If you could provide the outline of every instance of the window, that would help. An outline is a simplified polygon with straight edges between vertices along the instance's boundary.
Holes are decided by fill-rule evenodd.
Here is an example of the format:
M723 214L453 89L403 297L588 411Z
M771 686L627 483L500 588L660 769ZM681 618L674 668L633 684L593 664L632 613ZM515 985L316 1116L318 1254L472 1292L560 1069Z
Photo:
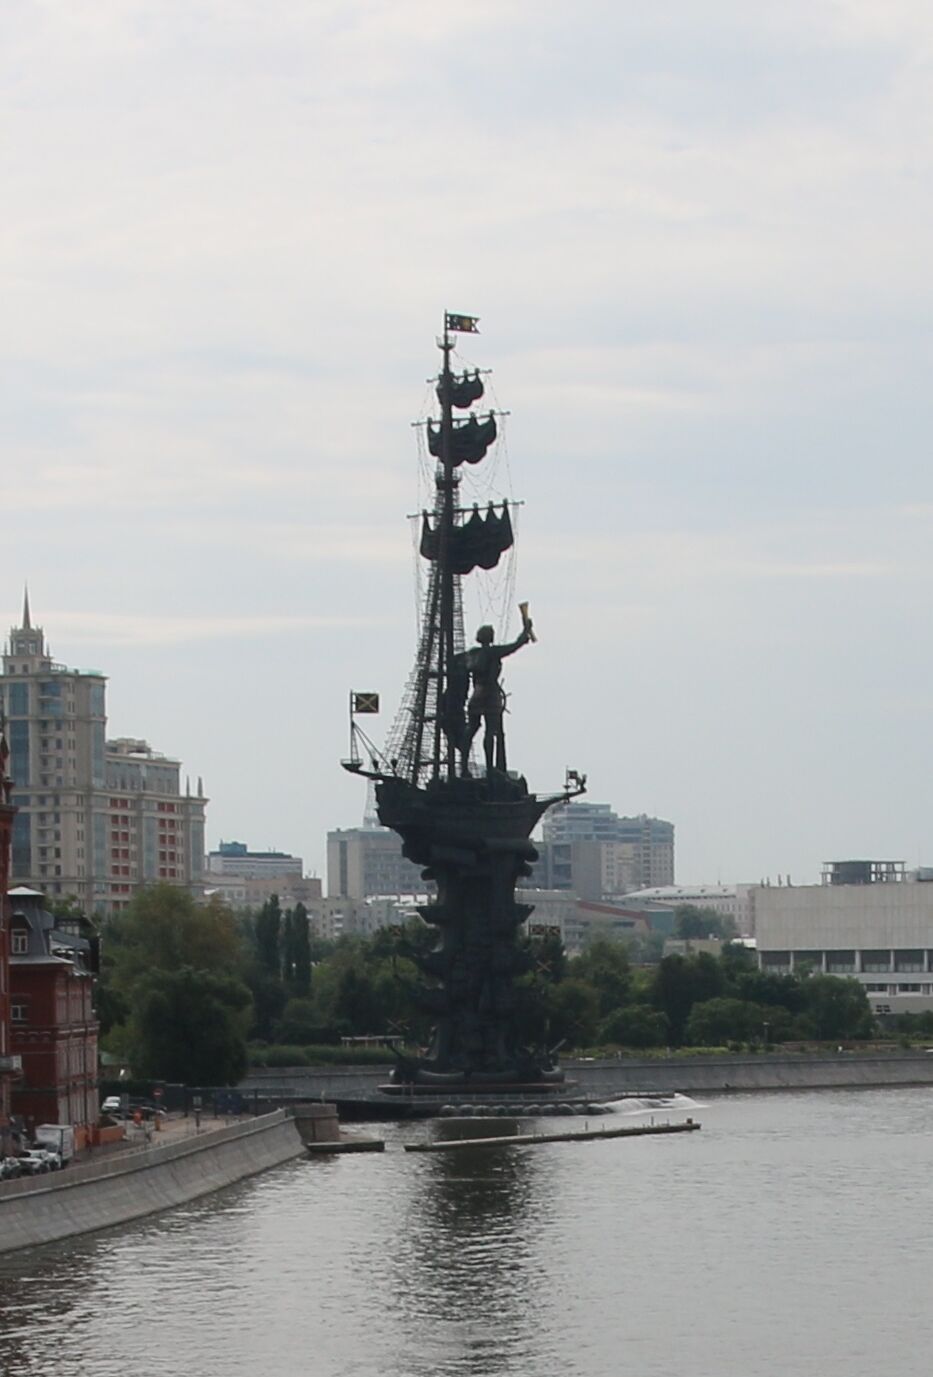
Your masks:
M12 954L17 955L27 954L28 949L28 935L26 931L22 930L13 930L12 935Z
M11 1023L26 1023L28 1015L27 1005L20 1003L15 1003L11 1005Z

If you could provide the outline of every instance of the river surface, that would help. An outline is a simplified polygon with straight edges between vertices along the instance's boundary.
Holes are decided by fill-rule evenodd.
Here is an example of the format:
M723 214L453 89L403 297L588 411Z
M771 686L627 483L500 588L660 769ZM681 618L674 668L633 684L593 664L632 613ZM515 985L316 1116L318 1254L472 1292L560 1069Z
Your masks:
M388 1140L385 1154L295 1162L203 1201L121 1229L5 1258L0 1263L0 1371L7 1377L107 1377L131 1373L190 1374L194 1377L636 1377L875 1377L928 1377L933 1363L933 1089L722 1096L692 1111L703 1131L668 1137L407 1155L400 1146L435 1131L427 1125L376 1126Z

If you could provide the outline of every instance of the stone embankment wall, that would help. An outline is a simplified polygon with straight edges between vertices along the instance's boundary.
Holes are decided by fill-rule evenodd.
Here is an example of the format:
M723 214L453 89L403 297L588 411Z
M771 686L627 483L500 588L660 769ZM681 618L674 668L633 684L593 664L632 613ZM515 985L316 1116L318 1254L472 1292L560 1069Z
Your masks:
M898 1052L870 1054L844 1052L828 1054L775 1054L656 1058L630 1058L566 1063L566 1075L578 1092L598 1098L652 1091L711 1092L933 1085L933 1053ZM388 1079L386 1068L299 1068L253 1071L240 1088L245 1092L274 1098L342 1099L370 1093Z
M169 1144L136 1149L100 1161L76 1165L58 1173L0 1183L0 1254L123 1223L197 1198L301 1155L304 1146L295 1120L280 1110Z
M712 1057L608 1060L567 1066L567 1077L576 1080L582 1093L621 1094L655 1090L693 1093L795 1089L868 1088L933 1084L933 1055L886 1053L874 1055L844 1052L836 1054L790 1055L767 1054Z

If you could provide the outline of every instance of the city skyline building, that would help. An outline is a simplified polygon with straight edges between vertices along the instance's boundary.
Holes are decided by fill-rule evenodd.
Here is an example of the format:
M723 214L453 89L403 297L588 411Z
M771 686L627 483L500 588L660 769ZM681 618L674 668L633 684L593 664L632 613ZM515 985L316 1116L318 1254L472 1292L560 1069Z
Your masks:
M662 905L672 908L686 905L711 910L721 917L729 919L733 922L739 935L753 936L755 932L755 898L760 886L752 883L718 884L673 884L648 887L628 893L625 897L627 903L647 906Z
M908 874L902 862L841 861L825 863L821 885L761 885L755 891L758 960L762 969L773 973L813 972L852 977L864 986L872 1012L878 1015L924 1012L933 1008L933 871L924 868Z
M141 885L161 882L184 886L197 895L203 894L205 799L200 779L196 794L181 790L181 763L158 753L142 738L106 739L106 676L97 669L73 669L53 661L41 627L33 624L26 593L21 626L12 629L4 654L0 688L7 723L13 803L17 810L12 829L11 883L41 889L52 898L75 897L88 912L111 913L124 908Z
M207 854L207 871L211 877L220 875L247 879L303 876L303 859L278 850L252 851L244 842L220 840L217 849Z
M526 884L549 889L573 890L580 898L595 901L617 897L648 886L673 884L674 875L674 824L643 814L630 817L619 817L609 804L574 801L554 810L544 819L541 841L537 843L539 858Z
M361 900L374 896L404 895L425 892L426 884L422 877L423 867L410 861L402 855L402 840L395 832L380 826L365 826L360 828L338 829L327 833L327 897Z
M243 842L221 840L217 848L207 855L205 877L208 894L216 894L233 909L242 911L259 908L275 895L283 910L302 903L306 908L323 894L321 880L315 876L305 876L303 858L275 850L253 851Z

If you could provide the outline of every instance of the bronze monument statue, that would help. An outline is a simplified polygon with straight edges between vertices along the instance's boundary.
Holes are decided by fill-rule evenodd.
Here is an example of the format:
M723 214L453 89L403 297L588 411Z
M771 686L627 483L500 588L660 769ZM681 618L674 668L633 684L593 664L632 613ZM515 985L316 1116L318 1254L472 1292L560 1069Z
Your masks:
M485 725L483 744L487 776L495 769L505 772L507 768L503 716L506 710L506 696L500 682L502 660L532 640L532 622L526 618L521 633L514 641L503 645L494 644L494 628L488 625L481 626L476 634L477 646L456 656L453 674L471 680L473 688L466 705L466 720L460 735L461 771L464 777L470 777L469 760L472 744L481 724Z
M374 780L379 820L402 837L404 855L423 867L422 876L436 885L436 897L417 911L438 932L434 950L416 959L426 980L419 997L434 1018L434 1033L426 1056L400 1059L392 1080L413 1092L462 1087L472 1090L543 1089L562 1080L551 1053L520 1046L515 1025L515 981L531 964L518 936L533 907L516 901L515 888L537 856L530 834L548 807L584 791L586 778L569 771L564 790L542 797L529 792L525 779L507 769L504 726L506 696L501 681L503 659L536 639L527 604L520 604L523 628L514 640L497 644L492 626L480 627L473 648L465 648L461 579L477 570L493 570L515 541L509 501L489 501L485 512L458 504L462 465L479 465L497 435L497 415L455 420L455 409L467 409L484 395L483 378L477 369L456 375L450 367L454 332L478 333L475 318L447 313L440 345L444 361L435 385L441 416L426 428L427 447L436 464L434 510L423 512L420 550L430 569L416 659L389 742L381 752L363 736L353 712L371 711L377 695L351 694L351 754L344 766ZM471 749L482 725L485 770L471 769ZM372 767L366 770L358 745L365 741Z

